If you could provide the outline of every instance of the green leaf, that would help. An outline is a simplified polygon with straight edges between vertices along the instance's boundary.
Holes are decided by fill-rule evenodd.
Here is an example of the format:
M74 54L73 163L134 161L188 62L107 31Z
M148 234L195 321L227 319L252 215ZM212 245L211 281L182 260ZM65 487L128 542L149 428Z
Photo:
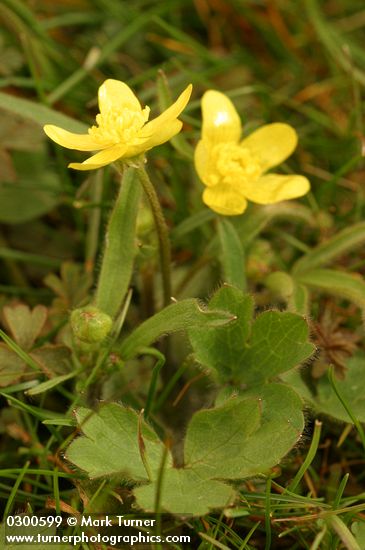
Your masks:
M197 328L189 331L189 336L196 360L207 367L212 368L221 380L237 383L258 384L298 365L312 354L314 348L308 341L308 328L304 319L294 313L286 312L269 311L262 314L252 323L252 316L253 304L251 297L232 287L226 286L220 289L210 301L209 306L224 309L230 311L237 316L238 321L231 326L203 329Z
M9 395L15 393L22 392L20 391L25 391L37 385L37 380L29 380L31 381L17 383L17 384L10 385L5 388L2 389L2 394L5 395Z
M345 379L341 380L336 380L336 385L341 396L350 408L354 416L361 422L365 422L365 356L362 352L349 359L346 365ZM353 422L336 395L327 377L325 376L319 380L317 388L317 395L311 398L311 403L317 411L328 415L345 422Z
M136 223L141 194L141 187L137 179L136 169L129 168L124 172L119 193L109 220L101 266L96 292L95 306L113 318L117 315L125 298L132 274L134 259L137 252L136 234Z
M355 537L355 538L361 549L365 549L365 522L360 520L358 521L354 521L351 526L351 530Z
M38 125L31 121L26 121L22 118L15 116L11 113L0 111L1 120L0 139L1 147L7 150L34 151L40 150L46 137L43 131ZM6 181L6 177L4 177L4 172L0 176L2 180Z
M241 477L241 469L245 461L248 437L257 430L260 424L260 416L259 401L255 399L238 400L237 398L231 398L222 406L206 410L202 410L194 414L187 431L185 443L185 458L186 468L198 470L201 476L207 478L218 478L235 479Z
M76 421L72 418L67 418L66 417L62 418L48 419L42 421L42 424L47 425L61 426L65 426L72 427L76 425Z
M348 252L353 249L363 245L365 242L365 222L361 222L346 228L327 241L314 248L295 263L293 269L293 273L296 274L311 271L332 261L343 254Z
M20 116L26 119L31 120L42 126L46 124L53 124L73 132L84 133L87 131L87 126L83 123L38 103L12 95L0 92L0 107L6 111Z
M280 203L269 205L258 205L260 206L251 205L248 211L242 216L237 216L233 223L242 242L245 248L270 222L282 219L287 220L291 220L299 222L304 222L311 226L315 226L315 221L310 209L294 201L284 201Z
M200 411L195 414L188 429L185 445L186 464L184 468L173 468L169 455L161 481L159 477L164 451L163 445L155 433L134 410L115 404L104 404L98 413L85 409L78 409L76 416L84 435L73 441L67 450L66 458L89 474L93 478L103 476L118 475L133 481L146 482L145 486L134 489L138 505L144 509L154 511L157 491L159 495L159 506L164 510L175 513L202 515L213 509L228 506L236 494L234 490L220 480L238 480L253 475L266 473L268 469L277 464L299 439L304 426L301 400L293 390L281 384L271 384L249 393L247 399L230 399L221 406L214 409ZM138 439L140 425L145 459L152 478L147 474L141 458L141 443Z
M156 341L164 335L193 328L197 330L207 331L210 327L215 327L228 324L235 319L234 314L219 309L215 310L203 310L196 299L186 299L171 305L165 308L144 322L130 335L122 342L119 351L124 359L128 359L136 355L141 348L146 347Z
M179 240L198 228L210 221L214 219L216 215L212 210L206 208L186 218L178 225L172 229L171 233L171 237L173 241Z
M302 412L302 401L292 389L281 384L273 383L248 392L243 392L244 399L238 398L230 399L220 407L196 413L189 425L185 443L187 467L192 468L203 478L230 479L241 479L259 474L264 474L284 457L297 442L304 427L304 420Z
M209 303L209 309L213 308L229 311L237 317L237 321L231 325L216 327L196 327L188 331L189 338L194 351L195 357L200 363L209 367L214 368L222 379L229 379L238 366L245 342L250 334L251 328L251 321L253 310L253 300L249 295L243 294L240 290L224 284L212 298Z
M286 384L292 388L296 393L306 400L311 400L313 396L309 388L302 377L300 369L293 369L287 372L280 375L280 379Z
M243 393L245 395L255 397L261 400L261 418L260 427L248 437L245 453L245 463L241 467L241 474L245 477L267 472L270 468L278 464L300 439L304 427L303 404L297 393L287 386L277 383L272 383Z
M0 183L0 222L8 224L14 224L23 223L44 215L55 207L58 201L53 193L40 189L32 189L30 186L17 183L8 184L6 183ZM56 181L49 175L49 183ZM46 179L47 175L45 175L44 180Z
M309 272L301 273L296 276L296 281L313 289L344 298L348 299L363 308L365 304L365 283L361 276L329 269L318 269Z
M16 182L0 182L0 222L12 224L23 223L38 217L50 211L58 204L61 190L60 184L60 180L57 174L44 168L48 165L48 160L44 150L40 153L17 152L12 155L18 178Z
M76 417L84 435L74 440L68 448L66 458L88 473L91 478L117 474L129 478L140 481L148 481L148 477L141 458L138 437L138 427L139 419L138 415L134 410L126 408L117 404L112 403L101 406L100 410L96 413L90 410L82 408L76 412ZM141 431L148 463L152 473L156 477L162 460L163 452L163 445L153 430L141 419Z
M30 253L8 247L0 246L0 259L8 259L26 263L30 265L37 265L46 267L51 268L57 268L61 265L61 260L56 258L51 257L46 255Z
M24 392L31 396L38 395L45 392L70 379L77 375L79 371L74 371L74 372L64 375L56 377L39 384L36 386Z
M211 480L203 479L192 470L176 469L168 469L164 472L160 500L160 505L163 510L176 514L190 514L198 516L202 516L216 508L222 508L230 504L236 495L233 488L221 482ZM155 483L140 487L134 490L138 505L146 511L153 511L155 507L155 501L157 488Z
M238 380L248 384L258 384L281 373L285 372L300 364L311 356L315 348L308 340L308 326L305 320L298 315L288 312L268 311L259 315L253 323L252 334L248 345L241 355L239 370L236 374Z
M218 231L222 252L222 264L225 282L234 286L244 291L246 287L245 272L245 262L243 248L240 240L235 228L230 221L224 218L219 218Z

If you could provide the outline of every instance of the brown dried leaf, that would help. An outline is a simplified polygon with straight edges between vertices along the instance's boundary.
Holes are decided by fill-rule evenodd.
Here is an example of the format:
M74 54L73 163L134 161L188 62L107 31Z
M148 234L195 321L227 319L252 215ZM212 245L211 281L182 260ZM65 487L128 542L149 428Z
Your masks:
M5 306L3 310L3 314L6 322L11 332L13 338L22 349L26 350L30 349L41 332L47 318L47 308L42 305L37 305L32 311L26 304L17 304L13 306Z
M26 367L25 363L20 358L16 353L11 350L4 344L0 343L0 387L6 387L10 385L14 384L18 382L25 371Z
M31 357L39 364L45 374L50 378L70 372L70 368L71 350L65 346L49 344L36 349L30 353Z
M11 183L17 181L17 176L16 171L13 164L11 156L5 149L0 148L0 159L1 173L0 177L1 181L5 181Z

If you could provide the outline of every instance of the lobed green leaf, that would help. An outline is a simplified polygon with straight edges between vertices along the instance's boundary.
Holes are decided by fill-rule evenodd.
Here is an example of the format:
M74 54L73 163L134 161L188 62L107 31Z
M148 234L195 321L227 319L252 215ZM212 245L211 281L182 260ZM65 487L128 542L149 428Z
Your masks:
M235 496L235 492L233 488L219 481L203 479L194 470L176 469L169 469L164 472L160 500L160 505L163 510L176 514L191 514L197 516L202 516L217 508L223 508L229 505L233 500ZM138 505L146 511L154 511L157 488L157 484L153 483L148 485L140 487L134 490Z
M192 330L188 331L189 338L194 351L195 356L198 362L214 369L222 379L230 379L232 375L239 367L242 353L244 345L249 336L251 329L251 322L253 310L253 299L248 295L244 294L238 289L225 285L213 296L209 304L209 308L215 308L230 311L237 317L237 322L231 325L226 326L205 328L201 327L196 327Z
M221 479L241 479L259 474L264 474L272 467L278 464L297 442L304 427L304 420L302 412L302 401L292 389L282 384L273 383L242 394L245 398L238 397L227 401L221 406L214 409L200 411L194 415L187 432L185 447L187 467L192 468L202 477Z
M308 340L308 326L304 319L298 315L290 312L267 311L259 315L254 322L252 328L252 334L248 346L243 351L240 358L239 371L235 374L238 380L247 384L258 384L281 373L292 369L312 355L315 348Z
M76 417L84 435L74 440L68 448L66 458L82 469L88 472L89 476L93 478L109 475L118 475L140 481L148 481L148 476L141 458L138 438L139 420L141 424L141 433L145 448L147 460L152 473L157 477L163 454L163 445L156 434L138 415L136 411L124 407L115 403L103 405L98 412L83 408L77 410Z
M242 400L231 398L222 406L200 411L194 414L187 431L185 443L185 459L186 467L199 471L201 476L207 478L218 478L235 479L241 477L242 466L245 462L245 456L248 444L248 437L257 430L260 424L260 414L259 401L253 398ZM251 467L255 465L257 461L255 460Z
M212 369L221 381L232 381L237 384L245 383L251 385L260 384L280 374L293 368L307 359L314 352L314 346L308 342L308 327L306 322L301 316L289 312L267 311L258 316L256 320L252 322L253 302L251 297L232 287L224 286L211 299L209 306L229 310L237 316L237 321L234 325L211 328L203 330L198 328L189 331L189 337L197 361Z

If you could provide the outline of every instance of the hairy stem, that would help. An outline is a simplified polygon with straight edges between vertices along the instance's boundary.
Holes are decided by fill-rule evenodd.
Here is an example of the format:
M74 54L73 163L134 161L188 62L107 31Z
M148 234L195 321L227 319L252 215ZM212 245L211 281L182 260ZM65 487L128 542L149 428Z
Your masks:
M171 276L170 272L171 260L171 253L169 237L169 232L162 210L156 191L145 169L141 166L136 168L139 179L150 204L154 219L159 242L159 248L161 269L163 286L164 305L166 306L170 304L172 291L171 290Z

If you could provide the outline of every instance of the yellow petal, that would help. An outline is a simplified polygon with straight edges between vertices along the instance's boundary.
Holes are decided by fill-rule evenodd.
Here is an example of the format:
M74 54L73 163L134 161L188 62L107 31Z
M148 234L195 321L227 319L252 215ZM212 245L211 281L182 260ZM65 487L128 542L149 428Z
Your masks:
M202 102L202 114L203 118L202 129L202 140L208 140L213 143L227 142L231 141L236 143L240 139L241 133L241 123L240 118L231 100L225 94L213 90L209 90L203 95Z
M242 214L245 210L247 206L247 202L244 196L239 193L235 190L230 189L223 185L217 185L213 187L206 188L203 193L203 199L204 203L217 213L230 216Z
M187 104L190 98L192 90L192 86L193 85L189 84L186 89L182 92L176 101L160 115L156 118L145 125L141 131L140 136L146 138L151 138L155 133L163 131L165 126L176 120Z
M289 125L282 123L272 123L264 126L255 131L249 136L242 141L241 145L250 149L255 154L259 156L263 167L263 172L274 166L278 165L291 155L297 145L298 138L294 129Z
M60 145L66 148L82 151L92 151L106 148L111 146L112 142L107 142L101 143L88 134L79 134L73 133L53 125L45 125L43 129L47 136Z
M206 148L206 143L201 140L197 144L194 154L194 159L195 167L199 177L202 181L202 182L206 184L205 177L207 175L209 164L209 151L207 147Z
M164 143L181 131L183 124L180 120L174 119L164 125L158 132L154 133L151 137L146 139L141 143L140 150L136 154L140 153L139 152L148 150L163 143Z
M113 111L120 112L121 109L126 107L134 111L141 111L141 106L138 99L128 85L120 81L112 79L108 79L99 87L98 96L98 102L101 115L102 114L108 111Z
M310 190L310 183L306 177L299 175L289 175L269 174L263 176L257 181L247 188L245 190L245 196L250 200L259 204L270 204L303 196Z
M126 149L126 145L119 145L110 148L106 150L100 152L92 156L87 159L82 163L70 163L67 167L82 171L87 170L94 170L106 165L107 165L124 156Z

